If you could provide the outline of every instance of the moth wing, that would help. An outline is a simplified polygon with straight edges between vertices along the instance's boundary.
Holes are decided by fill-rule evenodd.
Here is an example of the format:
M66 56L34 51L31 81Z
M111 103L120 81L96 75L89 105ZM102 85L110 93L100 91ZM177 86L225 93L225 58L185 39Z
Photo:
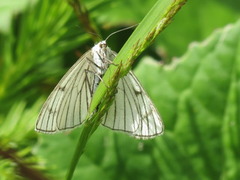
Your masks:
M86 117L91 101L93 93L96 70L97 68L92 59L92 53L90 49L73 65L63 77L54 89L46 101L41 110L36 123L36 131L47 133L52 133L73 128L83 123Z
M160 116L157 110L137 79L135 75L131 71L127 75L120 79L117 89L118 91L112 104L106 114L103 118L102 125L103 125L111 129L126 132L133 136L137 138L148 139L163 133L163 124Z

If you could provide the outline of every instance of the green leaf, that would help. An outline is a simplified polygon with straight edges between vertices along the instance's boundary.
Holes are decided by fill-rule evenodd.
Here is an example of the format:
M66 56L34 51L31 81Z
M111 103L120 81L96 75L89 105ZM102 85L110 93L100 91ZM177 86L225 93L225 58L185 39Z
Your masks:
M172 141L176 141L175 146L179 148L179 151L175 149L174 154L170 147L165 150L173 153L164 158L169 158L169 169L173 170L171 174L184 174L184 171L180 172L171 168L170 164L174 164L178 167L182 166L183 169L188 169L188 173L189 177L193 177L197 174L200 179L205 179L208 177L211 179L218 179L222 176L231 179L239 179L239 166L236 166L239 156L240 143L239 139L240 135L239 126L239 112L240 104L239 97L240 88L239 84L240 80L240 71L239 67L240 63L239 48L240 38L240 21L235 24L230 25L220 31L217 31L201 44L193 44L185 55L180 59L176 59L170 66L160 66L150 60L144 61L136 68L136 73L149 93L151 98L157 106L162 116L166 128L166 132L172 132ZM162 139L167 138L168 134L165 134ZM184 159L184 164L178 159ZM163 177L168 177L167 172ZM182 150L187 156L183 155ZM176 157L174 160L172 156Z

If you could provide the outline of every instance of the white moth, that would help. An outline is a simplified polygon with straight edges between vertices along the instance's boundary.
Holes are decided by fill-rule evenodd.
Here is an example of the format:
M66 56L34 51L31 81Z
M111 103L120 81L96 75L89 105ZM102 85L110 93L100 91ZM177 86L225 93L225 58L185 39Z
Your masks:
M47 133L53 133L60 131L71 129L83 123L87 115L91 100L96 89L101 80L100 79L104 74L110 63L114 59L116 55L106 44L106 41L101 41L90 50L83 55L69 70L63 77L54 89L46 101L42 108L36 123L36 131ZM147 139L163 133L163 124L160 116L150 99L131 70L127 75L120 79L116 95L114 100L107 113L103 116L102 125L114 130L126 132L135 137Z

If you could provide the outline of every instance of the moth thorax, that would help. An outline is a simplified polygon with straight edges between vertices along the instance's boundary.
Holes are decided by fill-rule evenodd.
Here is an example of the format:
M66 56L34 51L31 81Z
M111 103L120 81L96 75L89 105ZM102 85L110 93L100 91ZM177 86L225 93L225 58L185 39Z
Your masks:
M111 52L111 51L107 46L106 41L101 41L92 48L93 60L96 65L97 65L98 69L98 71L97 69L99 75L105 74L104 73L107 68L108 68L109 62L108 64L109 60L109 52Z

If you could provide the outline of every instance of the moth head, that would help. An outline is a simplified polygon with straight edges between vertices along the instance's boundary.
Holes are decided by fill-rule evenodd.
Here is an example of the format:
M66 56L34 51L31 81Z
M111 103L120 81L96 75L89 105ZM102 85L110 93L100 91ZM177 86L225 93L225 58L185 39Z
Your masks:
M100 42L99 43L99 47L102 49L106 49L107 45L106 41L102 41Z

